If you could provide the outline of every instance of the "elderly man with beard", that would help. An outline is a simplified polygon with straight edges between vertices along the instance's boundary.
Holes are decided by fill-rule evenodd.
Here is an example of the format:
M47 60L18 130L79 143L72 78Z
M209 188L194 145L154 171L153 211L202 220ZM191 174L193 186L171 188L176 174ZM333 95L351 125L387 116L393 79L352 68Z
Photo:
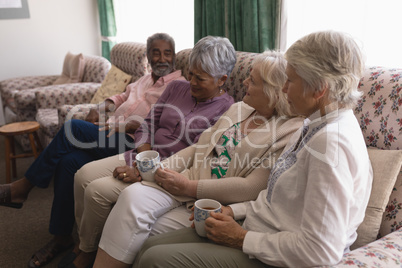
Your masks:
M175 43L172 37L163 33L158 33L149 37L147 41L147 56L152 68L152 73L144 76L137 81L128 85L125 92L107 99L95 109L91 110L85 120L71 120L66 122L51 142L29 168L24 177L10 184L0 185L0 205L16 208L21 208L29 193L33 187L47 188L54 176L54 195L49 230L54 236L52 240L32 256L27 267L40 267L46 264L62 251L74 245L72 234L74 223L74 196L73 191L74 175L83 165L92 161L122 153L134 147L134 133L170 82L176 80L185 80L180 71L175 71ZM100 113L113 112L106 124L99 123Z

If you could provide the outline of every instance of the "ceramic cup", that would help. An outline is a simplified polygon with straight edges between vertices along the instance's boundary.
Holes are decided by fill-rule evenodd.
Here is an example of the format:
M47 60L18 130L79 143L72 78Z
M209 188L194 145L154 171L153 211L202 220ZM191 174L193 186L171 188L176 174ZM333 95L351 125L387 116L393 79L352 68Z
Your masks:
M136 164L142 178L142 180L147 181L154 182L154 175L157 168L162 167L163 169L163 165L161 165L159 153L157 151L149 150L148 151L144 151L136 155Z
M217 201L210 199L200 199L195 202L194 207L194 222L196 231L199 236L206 237L205 224L205 220L210 216L210 212L221 212L221 204Z

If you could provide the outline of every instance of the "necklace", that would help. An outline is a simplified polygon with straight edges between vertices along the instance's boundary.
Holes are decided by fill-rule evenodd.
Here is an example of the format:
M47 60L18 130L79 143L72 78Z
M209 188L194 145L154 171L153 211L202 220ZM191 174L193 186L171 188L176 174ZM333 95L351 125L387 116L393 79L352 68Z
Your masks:
M265 122L261 123L257 123L255 119L256 115L257 115L257 111L256 110L252 117L252 120L255 125L260 126Z

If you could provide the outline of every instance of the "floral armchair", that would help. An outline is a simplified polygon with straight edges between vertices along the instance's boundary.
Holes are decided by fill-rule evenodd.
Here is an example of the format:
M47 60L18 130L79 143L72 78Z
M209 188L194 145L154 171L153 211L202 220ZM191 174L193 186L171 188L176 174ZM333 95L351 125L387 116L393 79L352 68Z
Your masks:
M36 92L36 105L38 109L36 120L41 124L40 133L40 138L43 146L47 146L56 134L66 120L73 118L78 119L84 119L89 110L97 105L90 103L101 84L91 90L87 90L83 91L78 88L67 91L61 89L57 90L53 90L51 94L47 94L47 92L40 90ZM131 81L127 82L134 82L146 74L150 72L150 67L146 55L146 45L141 43L129 42L123 42L116 45L112 48L110 56L112 65L127 74L131 76Z
M61 75L19 77L0 81L0 90L3 102L5 118L7 123L23 121L32 121L36 120L37 108L37 104L36 93L40 91L44 94L49 95L56 91L62 91L66 94L72 94L69 92L80 92L81 96L87 92L95 92L100 86L107 73L111 66L109 61L103 57L95 56L91 56L83 55L84 64L81 82L64 84L53 84ZM28 137L20 135L15 137L25 151L31 149ZM73 103L77 103L81 99L75 99Z

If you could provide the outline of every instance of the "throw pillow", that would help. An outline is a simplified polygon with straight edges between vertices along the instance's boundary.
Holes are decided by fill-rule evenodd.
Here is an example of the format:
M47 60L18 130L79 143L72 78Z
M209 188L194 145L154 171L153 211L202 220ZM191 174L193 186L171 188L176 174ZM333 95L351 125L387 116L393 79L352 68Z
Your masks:
M90 103L93 104L97 104L114 95L124 92L126 87L131 81L132 76L124 72L118 68L116 66L112 65L111 69L110 69L101 85L101 87L97 90Z
M366 207L365 218L357 230L358 237L354 244L351 247L352 250L363 246L376 240L378 235L382 220L382 217L394 186L401 167L402 159L402 150L390 150L368 149L369 156L373 170L373 178L372 189L367 208Z
M53 83L54 85L81 82L83 77L85 65L85 61L84 57L82 53L75 55L68 52L66 55L64 60L62 73L60 77Z

